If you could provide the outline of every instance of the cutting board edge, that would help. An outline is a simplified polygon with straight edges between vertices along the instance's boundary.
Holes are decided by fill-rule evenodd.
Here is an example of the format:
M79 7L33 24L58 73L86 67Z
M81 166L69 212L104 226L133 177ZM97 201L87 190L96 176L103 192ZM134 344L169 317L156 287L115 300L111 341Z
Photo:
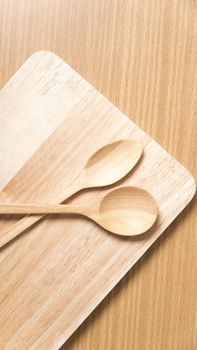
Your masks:
M195 179L189 170L178 160L166 150L166 148L159 143L146 132L142 127L137 125L132 119L115 105L114 105L112 101L111 101L93 86L88 80L81 76L79 72L64 60L62 57L55 53L51 51L47 50L38 50L29 56L26 61L22 64L4 86L0 89L0 93L10 84L20 70L22 70L25 65L30 62L32 58L42 55L43 56L47 56L48 58L52 57L54 58L65 65L70 69L73 71L86 82L89 86L91 88L95 91L107 101L115 109L121 114L121 118L130 123L134 125L149 138L148 144L150 142L154 142L157 147L166 152L167 155L177 162L177 165L181 166L187 174L188 176L192 178L196 186L196 181ZM44 140L30 157L23 165L19 170L20 172L23 166L25 166L26 162L28 162L43 144L43 143L48 141L48 138L50 138L60 125L64 123L65 119L54 129L54 130L50 136L45 140ZM75 107L74 106L69 113L70 115ZM1 190L2 193L4 188L4 187L8 186L6 184ZM14 177L12 177L9 182L11 182L12 181ZM194 196L196 192L196 188L195 191L193 195ZM16 173L14 176L18 175Z
M196 191L196 183L194 178L188 170L157 142L151 138L150 138L149 142L153 141L167 153L171 158L172 159L176 160L177 164L177 165L182 167L182 173L188 174L187 175L188 180L185 183L183 187L184 187L187 193L188 193L186 189L187 187L188 182L189 184L189 188L192 188L192 191L187 196L187 201L185 201L183 208L180 210L170 222L167 226L154 240L149 246L147 249L145 246L145 250L142 250L140 254L136 254L135 261L132 262L130 267L129 267L122 272L116 279L117 280L112 282L115 284L111 286L102 293L97 298L98 302L93 305L93 303L89 305L89 310L87 305L87 312L81 315L82 319L78 322L78 318L76 324L78 325L75 326L70 334L67 338L63 340L63 342L57 340L57 342L55 341L56 346L58 346L57 349L68 339L79 326L90 314L100 303L109 293L119 282L123 277L135 264L138 260L144 253L144 252L148 250L157 239L170 225L174 220L187 206L190 202L194 196ZM55 56L59 59L61 60L67 65L60 57L53 53L48 51L38 51L29 57L30 60L32 56L33 56L41 52L43 52ZM122 116L127 118L128 122L134 123L128 118L129 117L122 112L121 111ZM5 86L11 81L9 80L7 84ZM14 77L16 73L15 73L13 77ZM111 100L110 103L112 104ZM72 66L71 69L73 69ZM146 134L144 131L143 132Z

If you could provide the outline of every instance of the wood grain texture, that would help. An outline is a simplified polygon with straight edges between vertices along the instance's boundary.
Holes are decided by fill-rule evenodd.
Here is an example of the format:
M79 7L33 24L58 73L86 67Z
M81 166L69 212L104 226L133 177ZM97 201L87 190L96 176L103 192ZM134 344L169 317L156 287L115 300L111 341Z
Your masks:
M195 0L167 1L145 0L77 1L20 1L0 0L0 67L1 87L5 83L30 54L40 49L51 50L60 55L125 113L131 116L133 120L167 149L196 176L196 167L196 107L197 75L196 71L197 51L197 6ZM197 344L196 319L196 282L197 264L195 252L197 248L196 228L196 200L188 208L144 258L136 266L85 323L64 347L66 349L134 349L138 350L161 349L178 350L195 349Z

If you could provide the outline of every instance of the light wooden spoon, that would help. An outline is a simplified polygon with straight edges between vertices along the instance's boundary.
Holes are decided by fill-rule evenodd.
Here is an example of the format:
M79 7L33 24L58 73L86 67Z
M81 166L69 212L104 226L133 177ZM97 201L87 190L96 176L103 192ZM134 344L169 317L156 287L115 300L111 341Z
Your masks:
M53 202L57 204L61 203L74 194L83 189L87 188L105 186L110 185L120 180L130 172L140 159L143 149L142 145L137 141L129 139L123 139L106 145L100 149L89 158L80 175L65 191L55 198ZM39 215L34 216L27 216L22 219L15 225L1 236L0 237L0 247L1 247L37 222L44 216Z
M111 191L106 195L101 196L97 202L92 205L86 206L58 205L53 205L21 204L6 204L0 207L0 214L4 213L15 214L49 214L47 213L77 214L85 216L93 220L102 227L111 232L120 235L132 236L141 234L148 230L155 222L157 215L157 206L155 201L151 195L145 190L135 187L120 187Z

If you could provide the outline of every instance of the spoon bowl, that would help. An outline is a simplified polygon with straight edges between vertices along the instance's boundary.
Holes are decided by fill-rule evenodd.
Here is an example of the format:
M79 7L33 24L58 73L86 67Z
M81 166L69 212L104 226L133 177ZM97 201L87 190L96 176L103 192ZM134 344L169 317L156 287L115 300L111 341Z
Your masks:
M125 139L116 141L105 146L100 149L89 158L82 174L84 182L83 187L97 187L110 185L118 181L127 175L131 170L135 166L139 160L142 154L143 148L141 144L137 141L129 139Z
M116 234L129 236L141 234L148 230L154 223L156 219L157 215L157 206L155 201L151 195L146 191L142 189L135 187L120 187L109 192L103 199L100 204L99 211L99 218L98 223L104 228L111 232Z

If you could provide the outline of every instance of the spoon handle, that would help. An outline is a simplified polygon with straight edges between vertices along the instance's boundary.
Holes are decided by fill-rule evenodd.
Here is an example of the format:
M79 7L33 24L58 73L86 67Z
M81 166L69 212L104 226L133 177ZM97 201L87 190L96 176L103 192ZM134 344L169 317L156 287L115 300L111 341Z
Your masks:
M24 231L39 221L43 218L43 215L30 215L26 216L20 220L6 232L2 235L0 237L0 248L19 235ZM54 200L54 203L60 203L64 201L74 194L81 190L82 189L79 181L75 181L68 187L65 194L64 195L64 199L62 195L62 194Z
M0 203L0 214L43 214L62 213L66 213L79 214L83 213L83 211L84 207L76 207L68 205L61 205L63 204L58 205L52 204L43 205L24 203L14 203L10 204Z

